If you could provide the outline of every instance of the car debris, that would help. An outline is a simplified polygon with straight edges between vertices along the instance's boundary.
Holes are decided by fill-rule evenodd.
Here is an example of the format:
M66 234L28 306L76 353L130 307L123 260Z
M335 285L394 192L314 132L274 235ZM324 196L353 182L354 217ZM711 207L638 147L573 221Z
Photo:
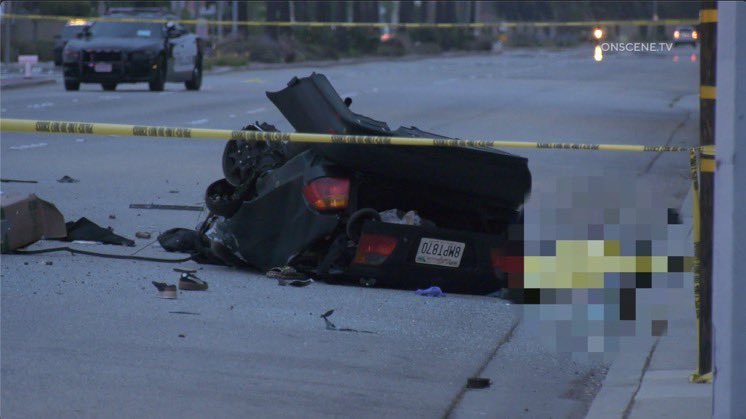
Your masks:
M35 180L28 180L10 179L2 178L1 180L0 178L0 183L26 183L35 184L39 182Z
M131 209L151 209L174 210L197 211L203 211L204 207L200 206L180 205L175 205L153 204L130 204L129 207Z
M467 383L466 387L470 389L481 389L488 388L492 383L490 379L481 377L472 377L467 379Z
M158 291L158 297L165 299L177 299L177 290L176 285L164 283L160 282L152 281L152 283Z
M258 122L245 126L243 130L260 132L264 140L248 141L230 140L224 148L222 163L224 178L213 182L206 190L207 219L194 231L182 229L158 236L162 246L195 255L230 266L255 268L266 272L275 267L288 266L301 273L319 280L416 290L437 287L443 292L487 294L511 284L522 284L523 227L522 206L531 189L531 177L526 158L494 149L467 146L447 147L386 146L384 139L389 136L434 138L457 146L459 141L410 127L390 128L386 123L352 112L323 75L315 73L308 77L293 78L284 89L266 94L297 132L370 136L382 145L349 144L341 140L330 144L283 142L274 125Z
M424 289L419 289L415 291L416 294L421 296L430 297L445 297L446 295L439 287L435 286Z
M266 276L271 278L291 280L289 279L300 279L302 280L308 278L308 275L304 273L298 271L294 268L290 266L282 266L273 268L266 272Z
M64 175L63 177L57 180L57 182L62 183L78 183L81 182L77 179L75 179L67 175Z
M208 289L208 283L198 277L193 273L182 273L179 280L179 289L183 290L192 291L203 291Z
M333 308L320 316L324 320L326 329L332 331L349 332L369 334L376 334L376 332L355 329L349 328L337 328L337 326L328 319L334 312Z
M24 195L13 193L4 193L0 209L0 225L2 229L2 234L0 238L0 251L4 253L11 252L34 243L43 238L51 239L58 238L63 238L68 235L65 225L63 216L55 205L38 197L34 194Z
M74 222L68 222L65 224L67 232L67 236L61 239L63 241L74 241L78 240L87 241L94 241L112 245L122 245L131 247L136 245L133 240L114 234L112 227L103 228L85 217L83 217Z
M135 233L135 235L136 237L142 239L150 239L151 237L151 233L139 231Z
M278 278L278 286L282 286L305 287L313 283L313 279L309 278L305 279L294 279L294 280Z

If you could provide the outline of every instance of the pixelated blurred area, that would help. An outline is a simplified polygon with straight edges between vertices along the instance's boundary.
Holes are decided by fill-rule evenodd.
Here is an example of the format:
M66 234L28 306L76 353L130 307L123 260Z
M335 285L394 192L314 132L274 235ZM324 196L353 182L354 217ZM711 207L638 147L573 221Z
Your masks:
M668 208L665 203L656 201L655 190L642 179L623 179L612 176L558 178L535 189L525 209L525 255L521 278L524 320L546 345L557 352L610 360L619 351L621 340L664 335L668 329L671 295L675 292L688 292L691 297L693 250L690 223L682 223L678 208Z

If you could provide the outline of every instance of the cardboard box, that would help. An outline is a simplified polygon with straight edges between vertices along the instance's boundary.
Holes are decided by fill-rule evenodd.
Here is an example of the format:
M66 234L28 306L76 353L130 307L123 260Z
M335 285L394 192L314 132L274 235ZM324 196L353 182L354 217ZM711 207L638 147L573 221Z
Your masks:
M59 211L52 203L43 200L32 194L25 196L18 194L9 194L3 193L0 197L0 252L6 253L29 245L43 238L65 238L67 234L63 215Z

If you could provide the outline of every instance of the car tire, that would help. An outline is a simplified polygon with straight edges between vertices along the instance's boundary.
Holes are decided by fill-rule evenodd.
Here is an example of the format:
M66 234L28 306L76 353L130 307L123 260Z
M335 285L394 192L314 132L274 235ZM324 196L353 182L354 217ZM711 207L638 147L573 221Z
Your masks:
M116 90L117 84L118 83L102 83L101 85L104 91L112 91Z
M195 65L192 72L192 79L185 82L185 86L187 90L197 91L201 88L202 78L202 60L199 56L197 62Z
M78 91L80 87L80 82L76 80L65 80L64 82L65 90L70 91Z
M163 91L165 86L166 78L167 65L167 61L162 57L159 61L157 71L153 79L149 83L149 91Z

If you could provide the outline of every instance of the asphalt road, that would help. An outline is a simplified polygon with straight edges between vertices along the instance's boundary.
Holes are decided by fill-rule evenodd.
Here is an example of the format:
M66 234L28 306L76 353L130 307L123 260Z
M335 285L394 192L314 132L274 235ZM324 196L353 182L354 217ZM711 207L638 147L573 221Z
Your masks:
M315 284L305 288L278 287L275 281L256 273L206 265L198 274L210 284L208 292L181 292L177 300L159 300L150 281L177 281L172 265L100 259L59 254L2 257L2 417L439 417L583 417L607 364L559 355L525 326L522 309L498 298L451 295L437 300L417 296L412 292ZM323 71L343 97L353 98L352 110L388 122L392 128L405 125L459 138L664 145L690 145L696 143L698 64L690 59L691 50L683 48L667 54L613 55L595 63L590 48L565 51L514 51L501 54L333 66L317 69L300 67L206 75L202 92L187 92L181 84L168 84L165 93L148 93L146 84L122 85L113 93L85 84L79 92L65 92L59 84L1 92L2 117L236 129L257 119L291 130L263 92L282 88L293 76ZM130 238L138 231L160 232L173 227L193 228L205 215L196 212L128 209L129 203L201 204L205 186L221 176L222 141L16 134L2 134L1 177L38 180L39 184L2 184L2 192L32 192L55 203L69 221L85 216ZM687 192L688 156L580 151L518 150L530 158L535 193L527 205L528 239L567 238L590 224L582 216L563 221L549 216L547 210L625 208L678 207ZM463 391L466 378L485 372L494 383L490 389ZM336 326L374 333L327 331L319 315L331 308ZM90 250L131 253L133 248L80 245ZM152 245L138 254L166 257L173 256ZM56 183L64 174L80 180L77 184ZM137 239L138 249L152 241Z

